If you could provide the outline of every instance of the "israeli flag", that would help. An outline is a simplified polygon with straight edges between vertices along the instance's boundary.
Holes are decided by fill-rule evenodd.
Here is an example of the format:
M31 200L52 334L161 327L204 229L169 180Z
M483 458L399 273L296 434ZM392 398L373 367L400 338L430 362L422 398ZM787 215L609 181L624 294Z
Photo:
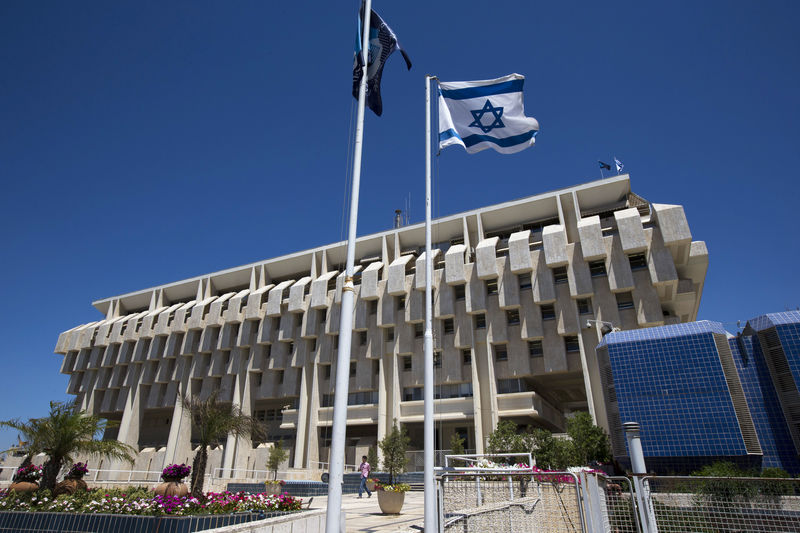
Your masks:
M539 126L537 120L524 114L523 93L524 75L512 74L501 78L490 80L459 82L439 82L439 150L452 145L461 145L470 154L489 148L505 154L514 153L534 145Z
M619 174L623 170L624 166L622 162L615 157L614 158L616 168L616 172Z

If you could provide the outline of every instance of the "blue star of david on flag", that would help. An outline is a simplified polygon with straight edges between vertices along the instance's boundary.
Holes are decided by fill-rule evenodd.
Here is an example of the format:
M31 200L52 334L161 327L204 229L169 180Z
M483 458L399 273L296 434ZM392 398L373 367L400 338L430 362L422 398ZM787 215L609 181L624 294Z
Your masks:
M469 127L476 127L481 129L484 133L488 133L496 128L504 128L505 126L501 119L503 112L503 107L494 107L488 99L480 110L471 110L470 112L474 118L473 122L469 124ZM485 125L482 121L483 116L488 113L491 113L495 120L489 125Z
M523 101L523 89L524 77L518 74L512 74L498 79L461 82L439 82L439 150L456 144L460 145L470 154L489 148L501 153L508 154L514 153L534 145L535 137L539 130L539 125L535 118L525 116Z

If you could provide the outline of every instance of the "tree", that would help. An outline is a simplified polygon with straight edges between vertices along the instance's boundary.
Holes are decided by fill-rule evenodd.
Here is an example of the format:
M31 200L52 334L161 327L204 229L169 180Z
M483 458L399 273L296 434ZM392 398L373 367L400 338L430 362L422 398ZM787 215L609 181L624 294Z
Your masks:
M519 430L517 424L509 420L501 420L498 424L496 429L489 434L487 448L489 453L524 453L529 451L522 434Z
M378 463L379 461L376 447L370 446L367 453L367 461L371 466L374 470L378 471Z
M574 416L567 420L567 433L572 440L574 446L575 458L579 465L584 466L594 461L603 463L609 461L611 455L608 437L604 430L594 424L591 415L587 412L578 412Z
M18 436L18 445L10 448L1 453L23 454L24 458L19 467L24 467L31 463L33 456L41 452L41 448L36 440L39 432L37 419L31 419L26 422L18 418L5 421L0 421L0 427L6 427L15 429L20 433L22 437Z
M453 455L461 455L465 453L464 443L465 439L460 437L458 433L454 432L451 436L450 441L450 450Z
M258 437L261 433L261 427L253 417L244 415L238 406L231 404L222 404L217 401L217 393L213 392L206 401L195 397L182 397L183 408L191 413L193 429L197 431L199 443L199 449L195 456L192 464L191 483L191 495L196 498L202 498L204 478L208 457L207 447L230 435L237 437L249 436Z
M17 429L28 438L25 452L30 456L36 453L43 452L48 457L44 465L41 487L52 491L55 487L57 476L64 464L73 462L76 455L84 455L123 460L133 463L133 454L137 451L130 446L115 440L99 440L107 428L116 424L81 410L76 402L50 402L50 412L48 417L31 419L26 424L16 420L2 421L0 425Z
M575 450L573 442L567 439L554 437L550 431L542 428L533 428L527 436L531 453L535 459L537 466L544 469L555 470L564 470L568 467L574 465Z
M277 481L277 473L280 466L288 457L288 451L282 447L282 441L278 440L270 451L267 463L267 469L273 472L273 479Z
M408 460L406 456L406 452L410 439L407 434L405 428L400 429L397 424L397 420L394 419L392 428L385 438L378 443L383 454L383 469L389 472L390 476L390 483L394 485L396 476L405 471Z

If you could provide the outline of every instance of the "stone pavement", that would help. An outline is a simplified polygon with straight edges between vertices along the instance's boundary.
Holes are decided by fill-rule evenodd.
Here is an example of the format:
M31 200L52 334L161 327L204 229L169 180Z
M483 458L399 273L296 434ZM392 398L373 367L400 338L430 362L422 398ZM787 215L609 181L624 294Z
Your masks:
M424 514L424 492L407 492L401 514L397 515L385 515L381 513L377 500L377 495L374 491L372 497L368 499L366 492L360 500L356 494L343 494L342 499L342 508L346 515L346 533L365 532L414 532L418 533L423 530ZM314 496L310 509L327 509L327 496ZM304 504L311 498L303 498Z

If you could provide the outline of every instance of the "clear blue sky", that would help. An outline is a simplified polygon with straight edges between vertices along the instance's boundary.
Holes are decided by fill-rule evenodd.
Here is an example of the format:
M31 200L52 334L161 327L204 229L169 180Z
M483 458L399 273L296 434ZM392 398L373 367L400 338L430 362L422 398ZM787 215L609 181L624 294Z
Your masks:
M342 212L354 103L349 91L358 2L131 2L6 0L0 4L0 151L3 308L1 320L0 418L43 416L49 399L65 399L67 377L59 374L61 357L52 353L59 332L101 318L90 301L334 242L342 238ZM383 72L384 116L367 115L359 235L390 228L393 213L411 193L413 222L424 216L424 74L447 80L487 79L515 72L526 75L526 111L542 124L536 147L509 157L486 151L472 156L452 147L439 157L434 215L444 215L600 178L597 161L618 157L630 172L633 190L652 202L684 204L694 238L708 243L710 265L699 318L723 321L733 331L737 320L800 305L795 206L800 195L800 103L800 3L787 1L621 2L391 2L375 0L374 7L394 29L415 65L409 73L397 53ZM0 446L7 447L14 435L1 433Z

